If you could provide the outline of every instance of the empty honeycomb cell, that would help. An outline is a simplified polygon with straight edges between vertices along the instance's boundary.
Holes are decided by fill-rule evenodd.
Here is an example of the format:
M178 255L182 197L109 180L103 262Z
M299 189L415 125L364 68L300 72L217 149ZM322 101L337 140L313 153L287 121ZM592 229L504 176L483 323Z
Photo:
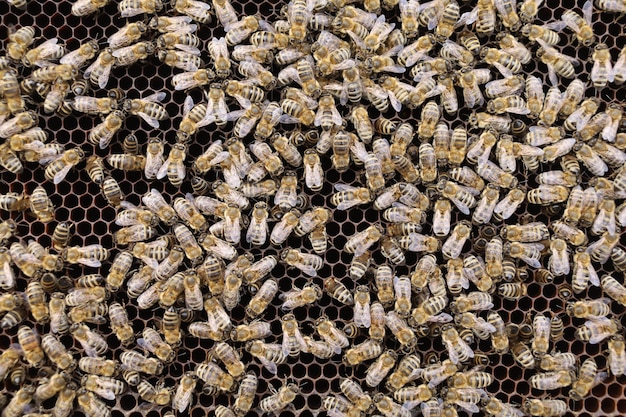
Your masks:
M611 398L606 398L602 400L601 404L601 408L603 412L608 413L612 413L615 411L616 405L615 399Z

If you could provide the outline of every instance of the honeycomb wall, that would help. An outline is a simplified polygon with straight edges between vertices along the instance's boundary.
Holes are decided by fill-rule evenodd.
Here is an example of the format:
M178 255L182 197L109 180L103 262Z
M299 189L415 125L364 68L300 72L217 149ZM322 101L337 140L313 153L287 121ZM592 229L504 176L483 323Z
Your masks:
M74 223L76 232L71 242L74 246L98 243L112 249L110 259L118 252L110 234L118 228L114 223L116 212L106 201L97 186L90 181L83 164L69 173L65 180L56 186L44 178L44 168L33 164L26 164L23 174L15 175L3 170L0 176L0 192L30 192L42 183L56 208L54 222L44 224L25 214L10 214L0 211L2 219L12 218L18 222L18 234L25 242L34 238L46 247L50 244L50 236L57 222L69 220ZM170 145L175 142L175 132L181 117L185 93L173 90L170 81L176 71L151 56L145 64L113 69L107 88L122 88L130 99L161 91L168 92L163 103L171 119L162 121L158 130L151 129L137 117L129 117L109 148L102 150L86 142L87 133L99 122L98 117L74 114L65 118L41 115L40 124L54 139L67 148L79 146L88 154L103 156L122 152L120 139L133 131L143 145L152 136L164 137ZM30 0L25 11L20 11L4 2L0 2L0 50L5 48L10 28L32 25L38 28L41 37L47 39L57 37L72 51L87 39L96 39L104 46L105 39L124 25L128 19L120 18L115 1L93 16L77 17L70 15L71 2ZM259 377L257 400L269 395L271 387L278 388L287 377L297 381L302 393L294 402L296 413L287 409L282 415L316 416L323 411L321 401L324 396L340 392L338 376L349 376L364 384L366 366L344 367L337 358L321 360L304 353L280 367L274 376L243 350L242 359ZM361 185L361 173L354 169L341 173L332 169L329 159L324 157L325 185L319 193L310 193L312 205L322 205L332 210L332 220L327 226L329 250L325 255L325 265L313 281L321 285L326 277L345 278L351 257L341 250L348 237L376 222L384 222L381 212L362 206L346 211L337 210L329 203L335 183ZM557 289L565 278L561 277L550 284L528 283L528 294L515 302L494 297L494 311L498 311L506 322L522 323L529 311L548 313L552 310L561 311L566 327L564 339L556 344L557 350L594 358L602 370L606 368L605 351L599 346L574 340L574 333L581 320L571 319L564 314L565 301L559 297ZM508 355L492 355L489 342L481 342L476 350L489 355L491 363L488 369L497 379L487 390L503 401L520 405L526 397L540 397L543 393L529 388L528 379L535 371L524 370ZM617 416L626 414L625 377L610 376L581 402L569 401L565 395L551 395L568 401L573 416L587 417L596 415ZM142 174L112 170L111 174L119 183L131 203L139 204L141 195L153 187L164 193L168 202L192 190L187 180L179 190L167 182L146 180ZM149 379L153 384L160 380L171 386L187 371L203 360L214 342L185 337L175 362L167 366L161 377ZM319 302L307 308L297 308L295 314L304 333L312 334L315 320L322 315L343 323L352 319L352 308L341 305L325 293ZM617 14L600 13L595 10L593 30L610 49L614 61L624 44L626 21ZM151 417L161 416L168 408L145 407L133 391L119 396L114 403L108 401L114 416ZM139 333L144 326L157 326L162 309L141 310L121 290L111 298L125 305L134 330ZM282 5L269 2L232 2L239 16L260 14L269 21L279 18ZM225 128L201 130L189 146L190 159L200 154L214 140L230 137L232 125ZM198 393L190 412L193 417L203 416L216 405L233 403L232 395L210 396ZM547 0L539 12L538 20L548 22L559 18L564 11L578 7L575 0ZM279 280L280 291L288 291L293 285L300 288L309 280L296 270L286 270L280 263L271 274ZM257 258L278 252L286 246L310 248L309 240L291 237L281 248L270 247L250 248L245 242L237 249L248 251ZM526 204L506 223L519 223L521 217L550 224L552 217L540 207ZM265 341L281 343L280 303L277 297L262 318L272 324L273 335ZM574 41L562 51L582 61L580 78L587 80L592 66L588 48L577 48ZM599 92L590 87L586 95L623 103L626 87L612 85ZM433 353L437 356L445 350L439 338L420 338L418 347L423 356ZM122 348L107 324L96 327L106 338L111 350L107 357L118 358ZM201 24L198 33L205 47L210 38L224 36L223 29ZM230 313L234 325L244 323L244 307L251 296L244 292L241 304ZM547 72L544 65L533 61L523 69L547 82ZM451 126L465 123L470 110L462 109L455 115L441 115ZM17 327L0 333L0 346L7 346L17 341ZM417 255L408 252L406 264L394 268L396 275L405 274L415 266ZM417 121L420 112L406 109L392 118L396 120ZM64 271L69 277L75 278L94 269L73 266ZM604 296L601 288L591 287L579 298L598 298ZM536 186L532 176L520 171L518 177L522 185ZM625 325L624 309L613 304L613 314ZM23 292L28 281L20 275L16 289ZM367 282L342 279L350 289ZM385 259L377 250L373 256L375 264L385 264ZM610 260L597 275L614 272ZM2 390L11 393L17 389L5 380ZM362 330L352 343L365 341L366 335ZM74 342L69 335L60 338L67 347ZM47 333L49 325L38 326L40 333ZM467 217L459 213L452 223ZM469 10L467 4L462 4L461 12ZM82 354L80 344L72 347ZM36 371L30 370L30 376L36 379ZM427 223L423 233L431 233ZM626 244L626 239L622 233L621 245ZM398 348L394 341L388 348ZM109 270L106 262L102 271Z

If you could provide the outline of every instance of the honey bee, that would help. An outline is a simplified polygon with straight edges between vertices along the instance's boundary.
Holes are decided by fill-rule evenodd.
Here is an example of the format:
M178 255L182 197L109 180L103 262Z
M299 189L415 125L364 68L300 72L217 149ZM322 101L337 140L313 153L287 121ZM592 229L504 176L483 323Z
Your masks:
M163 369L163 364L157 358L148 358L136 351L129 350L121 353L120 356L120 360L126 369L141 372L150 375L157 375L162 373Z
M204 85L208 85L216 76L212 70L208 69L197 69L199 70L188 72L184 72L179 74L175 74L172 78L172 84L175 90L185 90L190 89L196 87L200 87Z
M38 220L44 223L51 222L54 218L54 207L46 191L42 186L37 186L33 191L30 197L30 210L37 216Z
M141 14L155 14L163 9L163 4L161 0L122 0L118 5L118 9L121 13L121 17L132 17Z
M91 244L93 245L81 246L74 246L64 249L61 254L63 260L71 264L80 264L93 267L97 267L101 266L101 262L107 259L109 255L109 251L99 244Z
M454 228L451 234L448 238L444 243L441 248L443 255L448 258L457 258L460 254L465 243L469 237L471 230L471 223L464 221L462 221Z
M279 388L276 393L264 398L260 400L259 407L264 413L270 412L277 413L281 411L291 404L297 396L299 392L298 387L294 384L287 384Z
M114 400L117 395L121 395L126 389L125 383L111 377L95 375L84 375L81 381L81 385L87 390L96 394L103 398L110 400Z
M122 126L125 120L125 115L120 111L116 110L107 115L102 122L93 128L89 134L88 139L91 144L98 145L102 149L106 148L115 134Z
M166 388L163 383L160 383L155 386L148 382L142 379L137 387L137 390L141 398L146 401L152 403L156 405L166 405L171 402L172 390L171 388Z
M116 99L110 97L100 98L85 96L76 96L71 103L73 109L86 114L90 114L105 115L117 110L118 107Z
M7 68L7 69L0 71L0 91L6 101L6 109L11 113L16 113L25 110L25 102L21 96L20 87L17 77L17 72L12 68ZM5 114L0 118L4 120ZM46 106L44 110L48 110ZM58 83L63 85L63 82Z
M110 417L111 415L111 411L109 407L103 402L96 397L95 394L91 392L84 389L77 390L77 401L79 409L87 416Z
M258 340L253 340L255 341L248 342L245 347L248 352L253 356L259 359L264 366L275 375L277 371L277 365L283 364L287 361L287 356L284 352L281 344L268 344Z
M5 139L17 134L24 132L31 128L37 124L39 119L36 113L32 111L27 111L18 113L12 118L0 124L0 137Z
M87 357L83 357L79 360L78 365L79 369L86 373L91 374L103 376L110 377L117 375L119 368L119 363L114 360L99 358Z
M54 160L46 167L45 174L46 179L53 180L53 184L59 184L69 172L71 168L75 166L84 159L84 152L79 148L73 148L66 151L56 159Z
M77 394L78 386L74 383L69 383L66 387L59 392L52 414L53 417L67 417L73 410L73 406L74 400Z
M524 415L523 411L515 407L515 406L504 403L496 397L490 397L486 403L484 407L485 412L490 416L496 416L517 417L521 417Z
M595 38L592 26L592 21L593 5L591 1L587 1L582 7L583 16L582 17L577 13L572 10L566 10L561 17L561 19L576 35L578 42L585 46L589 46L594 42Z
M235 327L231 332L231 340L236 341L245 342L250 340L263 338L271 334L269 323L256 320L248 324L240 325Z
M176 186L180 186L186 175L186 170L184 164L186 158L187 146L182 143L175 143L171 149L168 157L157 172L156 177L157 179L161 179L166 176L172 185Z
M27 326L20 326L17 333L18 341L20 346L24 353L23 354L27 362L32 366L39 367L43 365L45 360L45 355L43 350L41 347L39 338L36 330Z
M519 94L525 86L525 81L523 77L518 75L514 75L514 76L488 82L485 86L485 93L489 98L503 97L505 96Z
M41 44L26 51L21 60L22 64L28 67L36 66L41 68L49 66L59 67L58 65L54 65L52 62L64 56L66 51L64 46L62 44L58 44L58 38L53 38L47 40ZM46 73L49 77L57 70L53 68L53 71L45 71L37 70L33 72L39 71L38 75L30 76L34 79L39 78L41 74ZM78 69L74 68L72 72L75 77ZM71 67L68 65L63 67L65 71ZM54 81L54 79L48 79L48 81ZM39 79L39 81L44 81L43 79Z
M604 88L608 82L614 82L614 72L611 62L611 57L610 52L606 44L600 43L594 47L594 51L592 55L593 65L590 76L595 89ZM593 32L591 32L592 37L591 42L593 42Z
M24 56L28 49L34 43L36 31L32 26L25 26L11 32L8 37L9 41L6 47L8 57L15 61L20 61Z
M589 358L583 362L579 370L578 379L572 383L572 387L569 393L570 398L576 401L580 401L583 397L587 396L593 387L603 381L607 376L607 372L598 372L597 365L593 358Z
M553 86L557 87L558 83L557 74L565 78L574 78L575 72L575 66L579 66L579 62L576 59L563 54L557 51L557 50L541 39L537 39L541 46L541 48L536 52L542 63L547 64L548 70L548 76Z
M154 43L142 41L119 49L114 50L110 53L115 59L115 66L129 66L139 61L144 60L155 52L155 47Z
M193 72L198 71L201 67L205 65L204 61L196 54L185 50L163 49L159 49L157 52L157 56L160 61L173 68L178 68L188 72Z
M164 99L166 94L162 92L156 93L142 99L134 99L124 100L123 109L130 114L139 116L151 126L156 129L159 125L158 121L167 119L168 115L164 107L157 103Z
M97 42L92 40L83 44L77 49L64 55L59 61L60 64L71 65L76 68L80 68L87 64L90 60L94 58L99 51L99 46Z
M30 404L32 400L36 390L34 386L30 385L23 385L14 395L11 400L6 405L2 413L2 417L17 417L24 414L26 407Z

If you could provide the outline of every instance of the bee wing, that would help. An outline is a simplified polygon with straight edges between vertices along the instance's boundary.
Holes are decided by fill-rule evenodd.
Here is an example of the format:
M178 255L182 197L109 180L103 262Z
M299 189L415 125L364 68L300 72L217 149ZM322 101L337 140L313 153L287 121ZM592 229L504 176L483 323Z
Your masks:
M455 29L463 25L469 25L473 23L477 20L478 16L478 7L474 7L470 12L466 12L461 15L459 19L455 25Z
M576 22L575 16L571 14L564 14L562 18L562 22L573 31L576 32L580 32L581 28L580 27Z
M312 277L318 276L317 275L317 270L311 266L299 264L295 266L303 272L303 273Z
M156 177L157 179L161 179L165 177L167 174L167 172L170 162L171 164L171 160L168 158L161 166L157 172Z
M456 198L454 198L451 200L455 205L463 214L468 215L470 214L470 210L468 206L463 203L458 199Z
M493 65L504 77L509 77L513 76L513 72L501 64L497 62L494 62Z
M260 356L256 358L258 358L265 368L273 374L276 375L277 373L277 364L273 362L272 362L265 358L261 356Z
M112 51L112 56L116 58L118 58L132 52L133 45L131 45Z
M162 156L155 156L148 154L146 158L146 162L144 170L147 179L154 179L157 175L161 167L163 166L164 160Z
M352 39L359 49L364 50L368 49L367 48L365 44L363 39L361 39L358 35L351 31L346 31L350 38Z
M599 287L600 285L600 281L595 268L591 265L590 264L588 270L589 280L593 286Z
M343 70L351 68L355 66L356 66L357 62L355 60L351 59L347 59L342 62L334 66L334 69L337 70Z
M446 313L441 313L434 316L429 317L428 322L439 323L448 323L452 321L453 317L450 315Z
M288 336L284 333L283 334L282 343L281 343L283 355L287 356L289 355L289 336ZM306 348L304 351L307 352ZM305 345L306 347L306 342Z
M63 56L59 61L60 64L70 64L74 62L79 56L80 52L79 50L75 50L75 51L70 52Z
M101 266L101 262L100 261L96 259L86 258L79 258L77 262L86 266L93 267L99 267Z
M548 72L548 77L552 85L552 86L556 87L559 85L557 76L555 71L551 64L547 64Z
M98 81L98 85L99 87L104 89L107 85L112 67L112 65L105 65L107 66L102 66L102 71L97 80ZM96 61L94 64L98 63Z
M166 98L167 94L164 92L157 92L155 93L150 95L144 98L143 99L143 100L151 102L160 102Z
M614 142L616 136L619 123L617 120L612 119L603 129L602 132L602 137L605 141L610 142Z
M357 187L352 186L345 184L335 184L335 189L338 191L353 191L357 190Z
M201 51L196 47L188 45L182 44L175 44L174 47L182 51L198 56L201 54Z
M127 32L124 27L122 29L111 35L107 40L107 41L109 45L112 49L116 49L126 42L127 36Z
M567 27L567 23L562 20L557 20L559 21L550 22L541 26L545 27L544 28L555 31L560 31ZM536 39L539 43L544 42L544 41L540 39Z
M99 143L99 145L100 149L104 149L109 145L110 141L115 133L115 131L111 130L109 130L104 136L100 138Z
M184 90L193 87L196 83L191 74L192 73L184 72L186 73L175 74L172 79L172 84L177 91Z
M387 72L396 73L400 74L405 72L406 70L406 68L399 65L391 65L383 67L382 66L381 70Z
M60 171L55 174L53 178L53 182L55 185L58 184L63 181L63 180L69 172L73 165L67 164Z
M137 115L141 117L146 123L155 129L159 129L159 122L157 119L150 116L143 112L137 112Z
M371 317L369 305L362 303L358 302L354 304L354 324L359 327L363 327L368 328L371 326Z
M387 96L388 94L389 101L392 106L397 112L401 111L402 107L402 103L400 102L392 91L387 91Z
M128 6L130 7L126 7L122 10L121 11L120 16L123 17L132 17L141 14L145 12L143 8L141 7L134 7ZM129 5L132 3L127 3L125 4ZM140 3L137 4L140 6Z
M592 25L593 4L591 0L587 0L589 1L585 2L582 8L583 16L583 18L587 24Z
M475 404L470 402L462 401L455 401L456 406L457 405L471 414L477 413L480 411L479 406ZM500 2L496 2L497 5Z

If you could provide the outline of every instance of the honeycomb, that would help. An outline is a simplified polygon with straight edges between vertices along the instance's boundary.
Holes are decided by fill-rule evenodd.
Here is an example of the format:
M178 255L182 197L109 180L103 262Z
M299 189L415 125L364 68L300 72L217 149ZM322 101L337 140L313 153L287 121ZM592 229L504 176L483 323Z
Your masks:
M0 210L1 219L13 218L19 223L18 234L24 241L34 239L48 247L55 223L68 220L74 223L76 232L71 245L101 244L112 249L110 260L118 251L112 239L116 212L103 197L98 186L91 182L82 165L70 171L65 180L56 186L44 179L44 168L29 163L22 174L16 175L3 170L0 175L0 192L31 193L36 186L43 185L56 208L54 222L44 224L24 214L10 214ZM93 16L79 17L71 15L72 2L31 0L24 12L0 2L0 49L5 49L10 27L37 26L43 39L58 37L73 51L86 39L104 40L124 25L127 19L120 18L115 1ZM322 397L340 392L338 376L352 377L364 386L366 366L346 367L337 358L322 360L304 352L279 367L277 375L272 374L243 350L242 361L260 377L256 403L289 378L298 382L301 393L293 403L294 409L286 409L281 416L313 416L323 412ZM342 250L348 237L374 223L383 221L381 211L362 206L347 211L337 210L330 203L334 183L361 186L361 173L353 169L340 173L332 169L329 158L322 158L326 178L323 189L315 193L309 192L312 205L328 207L333 213L327 228L329 248L324 256L325 264L314 281L319 284L327 277L345 277L352 257ZM122 88L130 99L144 96L145 91L165 91L169 94L163 103L171 118L161 122L159 131L152 131L138 118L128 118L118 137L134 132L143 144L149 136L164 137L168 143L174 143L176 128L181 118L185 92L173 91L169 80L176 71L151 56L146 64L113 69L107 88ZM563 339L555 345L559 351L576 353L583 359L594 358L601 369L607 368L603 344L594 345L577 341L573 334L581 322L564 314L565 301L559 297L558 290L565 277L560 277L547 285L529 281L527 295L514 302L494 296L494 308L506 322L523 323L528 312L561 312L566 327ZM487 370L495 376L495 382L486 390L508 404L521 404L526 397L539 397L544 393L531 388L527 380L535 371L522 369L510 355L492 355L489 341L479 341L476 351L489 354L490 364ZM79 146L88 153L104 157L109 153L122 153L121 142L115 139L108 149L102 150L87 143L87 134L99 122L98 117L73 114L65 119L55 115L41 115L39 126L53 133L54 139L67 148ZM582 401L569 401L565 395L551 395L567 401L573 415L584 417L599 415L616 416L626 414L626 396L624 392L624 376L610 376ZM146 181L142 173L111 170L112 175L119 183L130 203L141 204L140 196L155 187L169 201L192 190L187 180L179 189L164 181ZM168 365L160 378L151 378L152 383L162 380L168 386L174 386L183 374L204 360L213 342L186 336L174 362ZM294 310L303 332L312 333L315 320L322 315L339 322L352 320L352 308L340 304L325 294L315 305ZM593 30L609 48L614 59L624 45L624 17L616 14L594 12ZM162 415L168 409L144 405L132 389L109 403L113 416L154 417ZM161 309L141 310L120 290L110 299L125 306L135 332L156 324L162 313ZM269 21L279 19L282 4L266 1L232 2L239 16L259 14ZM225 128L201 130L189 146L187 155L198 156L212 141L230 136L232 124ZM233 395L210 396L197 392L190 413L194 417L204 416L217 405L233 404ZM301 288L309 280L296 270L288 270L280 263L272 272L283 293L294 287ZM546 0L536 19L545 23L559 18L563 12L578 7L575 0ZM525 203L506 223L520 223L520 219L551 223L553 217L539 206ZM265 341L281 343L280 304L276 297L262 318L271 323L273 336ZM600 92L588 87L587 96L597 96L606 101L622 102L626 94L626 86L611 85ZM573 43L563 48L563 53L577 57L582 63L583 80L587 79L592 67L588 48L575 47ZM434 353L437 357L446 350L439 338L424 337L419 339L418 350L424 356ZM105 336L111 351L107 356L118 358L122 348L108 325L97 326L98 331ZM201 24L197 33L205 46L211 38L224 36L223 28ZM267 244L259 248L242 243L240 250L249 251L256 259L269 254L277 255L280 250ZM451 126L466 123L471 110L463 109L453 116L443 113L442 118ZM244 323L244 308L251 295L244 293L242 301L230 314L234 325ZM538 76L548 85L546 67L533 61L523 69L526 73ZM406 264L394 267L396 275L407 274L417 263L417 254L406 252ZM0 346L8 346L16 341L17 327L0 332ZM420 117L419 112L404 108L394 119L414 122ZM591 286L578 297L596 299L604 296L601 288ZM73 265L63 272L73 278L93 270ZM283 246L311 248L305 239L291 237ZM624 308L612 302L612 314L626 326ZM517 176L522 185L537 186L532 176L520 171ZM65 345L81 352L81 347L68 335L60 338ZM380 265L387 261L377 249L373 254L374 264ZM27 281L20 275L15 290L24 291ZM613 273L610 260L597 274ZM4 380L3 391L14 392L17 388ZM343 278L343 283L353 290L359 283ZM453 224L468 217L454 211ZM362 342L366 337L362 332L353 340L354 344ZM41 334L48 331L49 325L38 326ZM36 379L36 370L29 369L29 378ZM461 4L461 13L470 10L468 4ZM397 349L396 342L390 341L389 349ZM430 233L430 226L425 224L424 234ZM43 403L44 408L54 405L49 401ZM626 239L622 233L621 244L626 246ZM258 409L248 415L262 415Z

